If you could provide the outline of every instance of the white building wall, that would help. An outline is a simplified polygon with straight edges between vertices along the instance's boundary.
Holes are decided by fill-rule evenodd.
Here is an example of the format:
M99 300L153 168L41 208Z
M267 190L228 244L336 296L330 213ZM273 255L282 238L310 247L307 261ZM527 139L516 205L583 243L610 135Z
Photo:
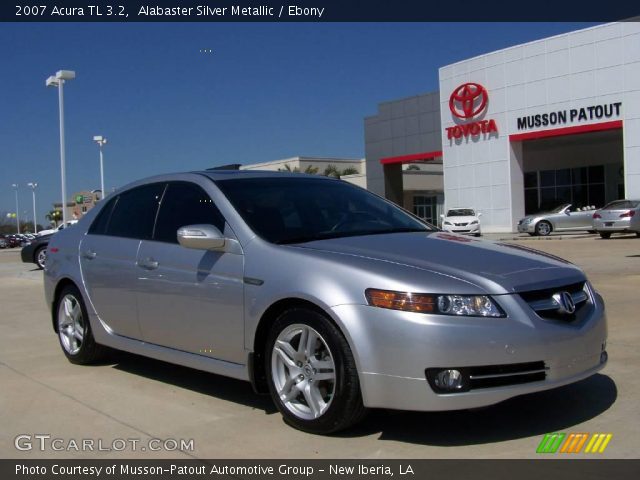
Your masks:
M472 205L483 212L483 226L486 231L514 231L519 218L524 215L524 200L522 188L521 145L509 141L509 134L523 133L517 130L517 117L618 102L622 102L622 115L618 118L585 121L525 130L531 131L597 123L612 120L623 120L626 197L640 198L640 22L625 22L602 25L505 49L439 68L445 199L447 206ZM479 82L488 90L489 102L485 119L495 119L499 130L498 138L463 138L460 144L447 138L445 128L455 125L449 107L449 96L455 88L466 82Z

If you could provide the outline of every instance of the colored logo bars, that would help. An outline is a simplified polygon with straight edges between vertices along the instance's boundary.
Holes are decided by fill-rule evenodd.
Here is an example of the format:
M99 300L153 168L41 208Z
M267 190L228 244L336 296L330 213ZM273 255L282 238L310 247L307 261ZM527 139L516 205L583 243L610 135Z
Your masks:
M567 435L566 433L551 433L544 436L535 453L549 454L562 453L574 453L572 454L583 453L600 454L604 452L608 445L612 437L612 433L596 433L592 434L586 433L572 433Z

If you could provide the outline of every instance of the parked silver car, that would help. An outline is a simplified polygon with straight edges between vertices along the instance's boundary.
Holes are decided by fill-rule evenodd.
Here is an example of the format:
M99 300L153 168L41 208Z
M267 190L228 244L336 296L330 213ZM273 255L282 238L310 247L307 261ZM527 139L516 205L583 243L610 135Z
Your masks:
M106 346L252 382L256 392L268 392L288 423L308 432L327 433L346 428L361 419L368 407L414 410L454 410L490 405L521 394L549 389L581 380L602 369L607 360L605 345L607 333L603 301L577 267L561 259L519 246L489 242L438 231L379 196L342 181L309 175L248 171L210 171L160 176L133 183L98 204L75 226L52 236L45 274L45 294L63 352L72 363L87 364L104 354Z
M603 239L609 239L613 233L636 233L640 238L640 200L617 200L610 203L593 213L593 222L594 228Z
M535 214L527 216L520 220L517 228L519 233L527 233L533 236L537 235L546 236L555 231L559 232L576 231L586 231L593 232L593 214L596 206L575 207L571 204L563 204L549 212Z

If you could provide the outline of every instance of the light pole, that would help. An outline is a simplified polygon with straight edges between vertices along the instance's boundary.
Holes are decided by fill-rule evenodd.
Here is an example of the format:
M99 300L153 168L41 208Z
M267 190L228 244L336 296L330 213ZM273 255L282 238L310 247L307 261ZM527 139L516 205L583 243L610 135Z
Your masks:
M101 189L101 196L103 199L106 195L104 184L104 179L103 156L103 146L107 143L107 139L102 136L94 136L93 139L99 146L100 158L100 167Z
M66 181L65 158L65 143L64 120L64 99L63 88L65 81L74 79L76 75L74 71L66 70L60 70L53 76L48 77L46 81L46 86L51 86L58 87L59 107L60 142L61 179L62 207L63 224L66 224Z
M17 232L19 235L20 231L20 219L19 210L18 189L18 184L12 184L12 186L15 190L16 206L16 216Z
M36 198L35 191L38 185L36 182L31 182L27 184L32 189L33 207L33 219L34 233L37 234L36 207Z

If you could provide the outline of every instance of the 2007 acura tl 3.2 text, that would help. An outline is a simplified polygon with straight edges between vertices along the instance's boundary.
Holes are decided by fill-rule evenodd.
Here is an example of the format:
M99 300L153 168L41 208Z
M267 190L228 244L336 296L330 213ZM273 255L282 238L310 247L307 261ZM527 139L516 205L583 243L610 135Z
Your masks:
M92 363L110 347L252 382L257 392L269 392L288 424L316 434L339 431L362 419L367 407L413 410L451 410L485 406L515 396L572 383L594 374L607 363L604 303L579 268L559 258L517 246L477 240L441 232L380 197L342 181L309 175L247 171L206 171L154 177L134 183L109 196L73 227L52 236L45 274L45 292L63 352L73 364Z

